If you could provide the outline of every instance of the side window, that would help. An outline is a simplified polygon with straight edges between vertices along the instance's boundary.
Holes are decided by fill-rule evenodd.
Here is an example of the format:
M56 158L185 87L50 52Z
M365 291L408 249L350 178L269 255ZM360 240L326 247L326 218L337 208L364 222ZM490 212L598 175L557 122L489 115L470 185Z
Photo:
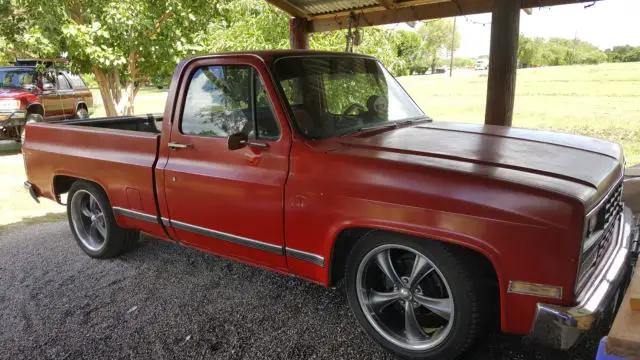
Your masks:
M86 88L87 86L79 75L67 73L66 77L70 82L73 88Z
M71 86L62 73L60 73L57 78L58 84L60 90L66 90L71 89Z
M260 78L254 71L255 107L255 120L258 130L257 138L260 139L277 140L280 136L280 129L274 114L272 105Z
M42 78L43 86L44 90L54 90L56 89L56 85L55 74L51 72L47 72L43 74Z
M188 135L219 137L227 137L233 133L244 132L251 138L278 139L280 132L270 102L267 96L262 83L251 66L224 65L226 66L209 66L198 69L193 75L190 82L185 101L180 129L183 134ZM258 134L254 131L257 122Z

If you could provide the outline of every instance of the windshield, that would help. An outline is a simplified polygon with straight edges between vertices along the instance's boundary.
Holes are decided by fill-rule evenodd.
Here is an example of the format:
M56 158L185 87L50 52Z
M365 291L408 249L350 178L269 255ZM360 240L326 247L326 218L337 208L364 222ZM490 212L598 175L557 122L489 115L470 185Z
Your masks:
M274 69L275 76L283 91L297 126L301 132L311 138L318 139L339 136L366 128L382 126L408 120L424 118L424 114L397 82L379 62L373 59L351 56L308 56L306 57L287 57L279 59L275 62Z
M37 84L37 79L36 72L31 70L4 70L0 69L0 88L26 88L24 89L35 87Z

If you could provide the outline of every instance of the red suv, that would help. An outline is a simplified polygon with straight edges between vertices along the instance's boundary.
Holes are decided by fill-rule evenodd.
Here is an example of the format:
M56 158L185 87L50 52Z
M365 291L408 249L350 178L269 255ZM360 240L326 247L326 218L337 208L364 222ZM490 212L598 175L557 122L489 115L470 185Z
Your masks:
M38 71L39 67L35 61L18 61L15 66L5 67L0 67L0 139L9 139L19 141L24 141L24 128L26 123L35 122L45 122L75 118L85 119L89 117L89 110L93 105L92 94L80 76L64 70L57 69L49 64L43 63L45 71Z

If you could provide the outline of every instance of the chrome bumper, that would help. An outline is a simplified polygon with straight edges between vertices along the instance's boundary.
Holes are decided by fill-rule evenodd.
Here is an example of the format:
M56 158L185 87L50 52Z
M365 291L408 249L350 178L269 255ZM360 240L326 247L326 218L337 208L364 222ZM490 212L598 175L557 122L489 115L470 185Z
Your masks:
M34 187L30 182L26 181L25 180L24 185L25 189L29 192L30 196L38 203L40 203L39 199Z
M631 211L625 207L617 227L618 238L616 251L608 260L603 271L597 277L590 287L584 290L585 294L582 301L575 307L566 307L542 303L538 303L535 317L529 337L534 341L557 349L568 349L577 343L581 335L593 328L603 313L616 297L620 290L624 290L628 285L628 274L631 268L631 253L638 250L632 248L633 239L631 238L632 230L635 225Z
M26 114L26 110L15 110L9 111L3 110L5 111L0 111L0 127L19 126L24 125L25 121Z

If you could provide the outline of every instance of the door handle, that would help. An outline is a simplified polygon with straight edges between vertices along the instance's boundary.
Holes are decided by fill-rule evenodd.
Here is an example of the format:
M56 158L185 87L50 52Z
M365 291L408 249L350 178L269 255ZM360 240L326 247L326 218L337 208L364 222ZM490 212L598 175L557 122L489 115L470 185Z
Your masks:
M191 144L184 144L172 142L169 142L168 145L169 148L176 149L180 149L190 147L193 145Z
M250 147L265 149L269 148L269 145L266 143L257 142L251 141L244 141L244 144Z

